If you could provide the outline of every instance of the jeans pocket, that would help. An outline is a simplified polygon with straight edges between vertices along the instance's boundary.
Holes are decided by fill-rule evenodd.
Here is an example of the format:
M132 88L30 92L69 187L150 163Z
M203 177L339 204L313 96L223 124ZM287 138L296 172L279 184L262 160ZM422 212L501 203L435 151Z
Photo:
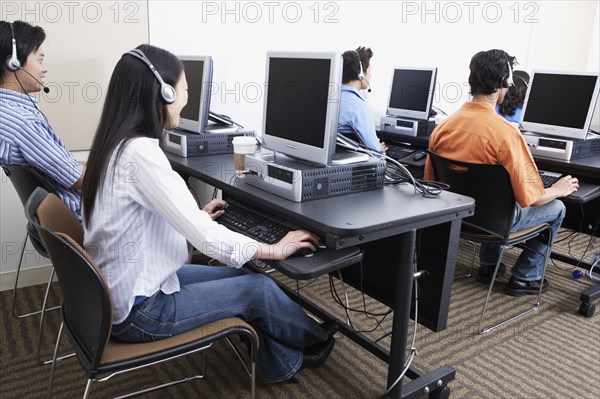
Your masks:
M142 329L135 325L131 323L122 328L117 331L113 330L112 335L116 338L126 342L153 342L160 339L165 338L164 336L157 336Z

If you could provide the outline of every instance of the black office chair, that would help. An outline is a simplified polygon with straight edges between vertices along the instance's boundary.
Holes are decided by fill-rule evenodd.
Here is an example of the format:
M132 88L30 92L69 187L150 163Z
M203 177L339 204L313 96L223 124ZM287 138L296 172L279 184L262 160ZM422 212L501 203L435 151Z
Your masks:
M515 209L515 200L508 172L502 165L476 164L452 160L443 157L429 151L429 156L432 162L436 180L450 185L450 191L471 197L475 199L476 207L474 216L463 219L461 230L461 238L481 244L501 244L501 253L494 270L482 311L478 329L482 334L539 308L542 288L541 284L534 306L490 327L482 329L485 311L502 258L504 251L507 247L522 244L544 232L547 234L548 248L545 255L544 271L542 275L543 280L550 252L550 245L552 238L551 226L546 223L511 233Z
M250 325L236 317L224 318L181 334L157 341L145 343L126 343L110 337L113 317L110 291L101 273L92 259L75 237L83 236L83 230L73 214L59 198L37 187L26 204L27 218L38 231L41 239L47 249L59 279L59 283L63 296L61 311L62 322L56 343L50 376L48 397L51 397L57 353L63 329L66 328L78 359L88 378L83 398L87 398L92 382L103 382L115 375L166 361L207 349L218 339L226 338L242 361L242 356L230 340L231 335L240 334L248 338L250 345L250 368L242 362L251 378L253 399L255 395L255 362L259 336ZM130 394L125 397L147 392L190 380L204 377L204 369L201 375L170 382ZM110 373L107 377L99 378L103 373Z
M56 310L61 307L58 306L46 309L47 302L51 286L54 276L53 270L48 281L44 298L41 309L33 312L23 314L19 314L16 308L18 283L25 249L28 238L35 250L43 257L48 258L47 252L43 244L40 240L36 230L29 222L26 227L26 234L22 244L19 262L16 271L15 281L14 282L12 312L13 316L20 319L40 314L38 344L36 352L36 356L43 362L40 357L41 345L41 339L45 313L47 311ZM50 192L54 192L52 185L38 172L34 169L27 166L18 165L6 166L2 166L5 173L12 183L23 205L24 205L31 194L37 187L41 187Z

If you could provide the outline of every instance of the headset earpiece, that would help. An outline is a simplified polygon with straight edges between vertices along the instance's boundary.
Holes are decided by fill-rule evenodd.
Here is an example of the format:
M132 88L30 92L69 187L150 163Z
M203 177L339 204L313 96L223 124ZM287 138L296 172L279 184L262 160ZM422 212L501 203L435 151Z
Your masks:
M365 79L363 68L360 56L358 52L356 51L354 51L357 56L358 60L359 66L358 80L362 80Z
M12 72L15 72L21 68L21 65L19 60L18 59L17 51L16 42L13 25L12 23L8 23L10 27L12 35L12 52L11 57L6 59L5 65L8 70Z
M512 86L514 86L513 74L511 66L509 61L507 61L508 71L508 75L504 83L505 83L505 87L509 88Z
M164 82L164 81L156 69L150 61L140 49L134 49L124 54L133 56L139 59L145 63L149 68L152 72L158 81L160 85L160 94L162 99L166 104L170 104L174 102L176 98L176 92L174 88L170 85Z

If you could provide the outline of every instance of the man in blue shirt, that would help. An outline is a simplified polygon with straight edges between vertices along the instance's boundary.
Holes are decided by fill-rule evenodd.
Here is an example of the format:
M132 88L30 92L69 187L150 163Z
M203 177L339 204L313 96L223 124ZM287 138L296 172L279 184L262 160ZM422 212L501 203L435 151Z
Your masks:
M381 142L377 136L371 114L364 98L360 91L366 89L370 92L371 67L370 62L373 53L370 48L360 47L355 50L350 50L343 53L343 71L339 113L338 132L344 134L355 134L366 146L375 151L384 153L387 149L385 143Z
M11 24L0 20L0 103L1 107L0 118L0 165L27 165L41 172L54 187L58 196L63 200L76 215L80 218L80 190L84 173L84 165L74 159L73 155L67 150L38 107L37 100L28 94L46 90L43 85L45 75L47 71L42 45L45 39L45 31L40 27L35 27L19 20Z

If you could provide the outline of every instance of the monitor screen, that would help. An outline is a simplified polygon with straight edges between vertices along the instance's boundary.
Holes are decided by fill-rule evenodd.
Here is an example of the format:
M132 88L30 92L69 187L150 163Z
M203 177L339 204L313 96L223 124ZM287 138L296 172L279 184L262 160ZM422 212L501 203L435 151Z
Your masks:
M178 58L182 61L188 85L188 100L187 104L182 110L180 116L179 128L198 133L204 133L208 122L208 116L210 105L210 94L212 82L212 59L208 56L181 56Z
M524 104L520 123L523 130L541 134L557 136L573 139L585 139L588 132L598 97L600 85L598 73L580 72L567 72L533 71Z
M426 120L429 119L434 94L437 72L437 68L418 68L398 67L393 70L392 80L387 111L389 115L414 119Z
M268 52L266 66L266 96L264 104L263 123L264 130L263 135L264 146L269 149L305 161L323 165L331 163L336 141L342 68L341 55L336 53L302 52Z

